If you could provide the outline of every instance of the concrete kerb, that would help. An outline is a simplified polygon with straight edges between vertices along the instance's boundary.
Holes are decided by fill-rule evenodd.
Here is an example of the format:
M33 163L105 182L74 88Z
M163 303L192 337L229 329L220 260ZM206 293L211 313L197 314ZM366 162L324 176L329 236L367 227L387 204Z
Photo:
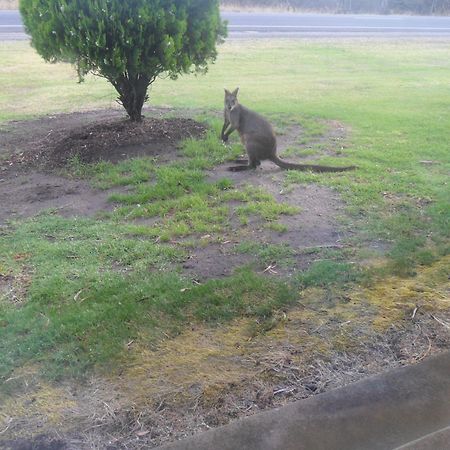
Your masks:
M450 426L443 429L425 436L424 437L408 443L394 450L444 450L450 448Z
M183 440L160 447L159 450L343 450L385 450L400 447L416 449L423 447L408 447L414 440L431 443L446 436L445 428L450 425L450 352L445 352L414 365L396 369L311 398L295 402L284 407L255 415Z

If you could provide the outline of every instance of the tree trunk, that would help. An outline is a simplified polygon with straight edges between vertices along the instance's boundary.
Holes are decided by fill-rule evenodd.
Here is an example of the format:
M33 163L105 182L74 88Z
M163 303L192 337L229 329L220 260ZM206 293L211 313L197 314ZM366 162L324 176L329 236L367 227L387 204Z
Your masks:
M131 121L138 122L142 120L142 114L141 114L144 103L148 98L147 93L148 86L150 83L150 79L144 75L139 75L131 77L122 74L120 77L112 82L119 95L118 101L122 104L130 118Z

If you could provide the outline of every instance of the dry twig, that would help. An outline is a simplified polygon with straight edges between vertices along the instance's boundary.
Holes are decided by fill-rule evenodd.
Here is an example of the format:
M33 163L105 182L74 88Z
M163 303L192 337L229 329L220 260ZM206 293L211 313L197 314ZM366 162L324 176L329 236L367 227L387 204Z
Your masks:
M2 434L6 432L9 428L11 423L12 423L13 419L14 418L10 417L7 422L7 424L6 428L1 431L0 430L0 434Z
M449 324L446 322L436 317L432 314L430 314L430 317L446 328L449 329L450 329L450 324Z
M273 269L278 265L276 263L272 263L264 269L263 272L264 273L269 272L267 273L276 274L278 273Z

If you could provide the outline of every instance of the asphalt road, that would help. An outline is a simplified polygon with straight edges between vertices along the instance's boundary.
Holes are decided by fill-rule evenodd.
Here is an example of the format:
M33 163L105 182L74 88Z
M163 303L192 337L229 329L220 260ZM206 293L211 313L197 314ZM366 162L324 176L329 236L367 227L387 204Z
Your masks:
M450 36L450 17L400 16L376 15L342 15L320 14L258 13L236 13L228 12L221 15L229 21L229 34L231 38L251 36L255 37L274 36L297 37L307 37L327 35L336 37L343 36L371 36L375 35L392 36L419 36L442 35Z
M267 13L249 13L223 12L222 17L228 21L229 38L298 37L329 36L333 37L352 36L418 37L427 36L443 36L450 37L450 17L370 15L341 15L319 14ZM23 28L19 11L0 11L0 40L21 40L28 39Z

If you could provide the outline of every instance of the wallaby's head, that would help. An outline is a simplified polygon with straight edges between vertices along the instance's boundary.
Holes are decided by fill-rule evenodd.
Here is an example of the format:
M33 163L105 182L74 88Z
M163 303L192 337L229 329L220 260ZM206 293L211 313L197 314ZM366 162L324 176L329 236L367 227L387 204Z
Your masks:
M237 95L240 88L236 88L233 92L231 92L226 89L225 90L225 109L227 110L231 110L234 106L238 105Z

